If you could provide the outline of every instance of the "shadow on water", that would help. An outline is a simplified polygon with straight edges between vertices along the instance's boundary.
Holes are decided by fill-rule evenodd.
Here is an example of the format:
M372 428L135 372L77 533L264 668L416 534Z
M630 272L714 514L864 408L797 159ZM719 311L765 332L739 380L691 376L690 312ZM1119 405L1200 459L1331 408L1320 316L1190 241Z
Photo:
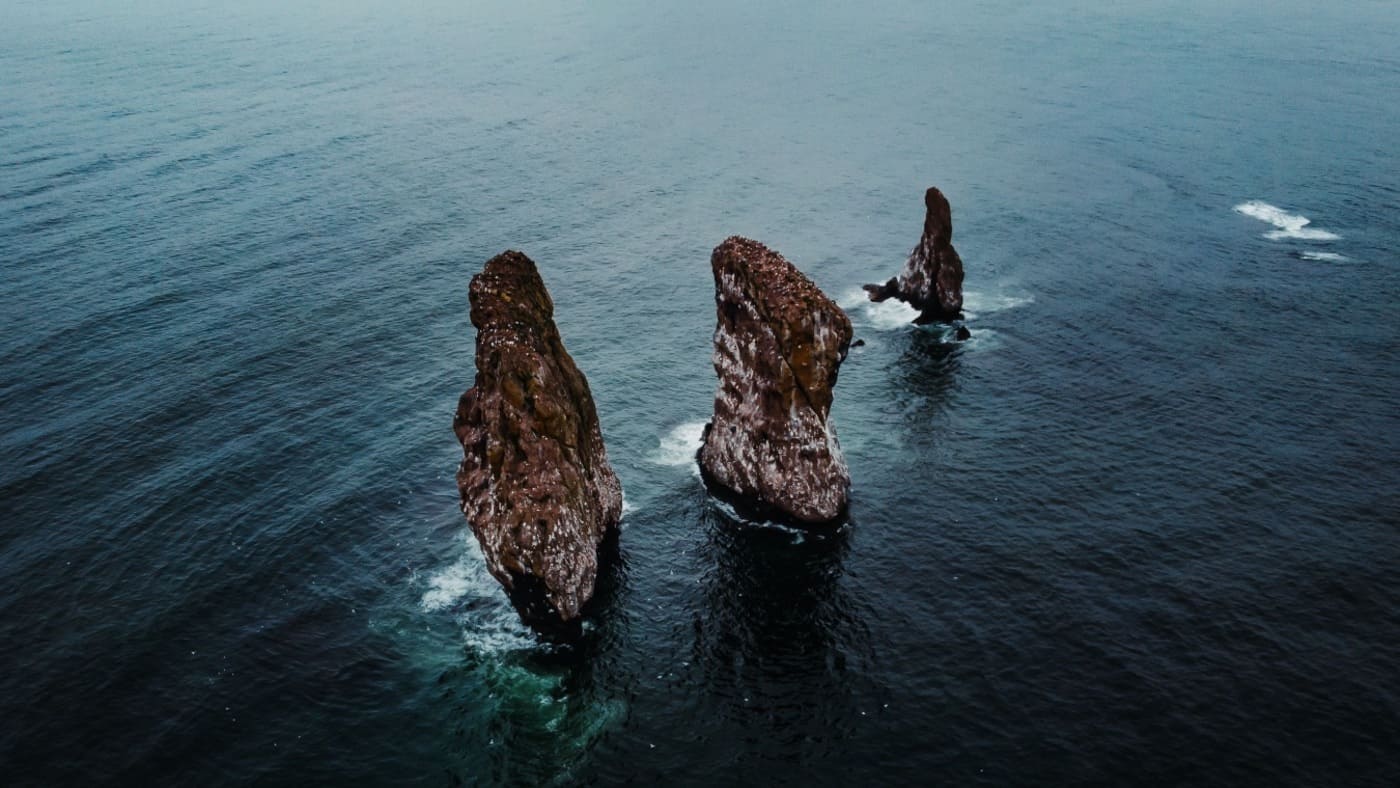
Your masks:
M738 522L713 505L701 516L707 537L698 557L710 568L702 578L702 594L692 620L694 635L692 659L699 676L709 687L723 717L772 744L737 754L737 759L790 759L838 745L843 719L849 716L852 678L868 664L869 636L842 581L851 532L849 525L827 531L803 531Z
M957 385L957 375L960 368L965 344L953 338L952 329L940 326L931 326L908 332L908 345L900 355L896 368L899 372L900 381L912 392L944 400Z
M959 389L963 359L968 343L954 340L951 329L939 326L931 326L907 332L902 338L907 343L891 368L891 378L894 385L905 392L902 398L906 408L906 417L923 423L932 418L945 418Z

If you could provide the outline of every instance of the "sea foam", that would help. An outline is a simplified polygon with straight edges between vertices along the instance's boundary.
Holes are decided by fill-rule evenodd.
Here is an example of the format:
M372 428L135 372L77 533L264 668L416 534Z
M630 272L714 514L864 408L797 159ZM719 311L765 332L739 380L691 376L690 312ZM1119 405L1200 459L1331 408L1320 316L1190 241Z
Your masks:
M1270 240L1295 240L1326 241L1337 240L1341 236L1326 230L1310 227L1311 220L1305 216L1291 213L1271 204L1256 199L1235 206L1234 211L1265 222L1278 229L1265 233L1264 237Z
M1331 252L1323 252L1305 251L1300 254L1302 260L1329 262L1346 262L1351 259L1344 255Z
M920 312L907 304L893 298L878 303L870 301L864 289L849 289L837 302L851 316L853 321L878 330L893 330L911 327ZM972 291L965 291L963 315L967 320L1035 303L1035 296Z
M484 597L495 593L499 588L490 576L478 551L476 555L465 555L454 563L430 575L427 582L428 586L421 599L420 606L425 612L432 612L453 607L467 597Z
M466 645L476 652L493 654L534 648L537 644L532 634L513 609L502 587L490 576L478 546L470 544L466 553L455 562L430 575L427 580L428 587L421 597L420 606L423 611L433 613L456 609L466 640Z
M702 421L695 421L681 424L673 428L659 439L659 446L649 457L655 464L675 467L694 466L698 472L696 456L701 446L701 440L706 422Z
M838 300L838 305L852 318L853 322L860 323L878 330L893 330L910 327L919 314L918 310L901 301L893 298L877 303L870 300L867 292L860 288L854 288L845 292Z

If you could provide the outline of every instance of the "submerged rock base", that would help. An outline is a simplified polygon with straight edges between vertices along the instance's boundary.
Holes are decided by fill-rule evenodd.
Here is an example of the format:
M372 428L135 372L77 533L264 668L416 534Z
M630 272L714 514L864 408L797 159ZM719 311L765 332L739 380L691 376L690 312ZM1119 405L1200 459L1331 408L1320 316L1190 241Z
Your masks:
M706 427L698 457L703 479L725 499L758 516L805 525L829 524L844 519L848 506L850 478L829 413L840 364L845 359L852 337L851 323L843 311L802 273L780 255L755 241L732 236L714 250L711 260L716 289L717 325L714 337L713 363L719 379L712 420Z

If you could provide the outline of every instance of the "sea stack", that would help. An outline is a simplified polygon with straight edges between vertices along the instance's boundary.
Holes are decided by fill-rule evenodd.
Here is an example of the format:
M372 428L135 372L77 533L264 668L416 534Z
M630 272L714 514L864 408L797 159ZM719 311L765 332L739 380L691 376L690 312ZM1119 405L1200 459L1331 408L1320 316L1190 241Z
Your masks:
M910 304L921 312L914 322L921 325L937 322L949 322L960 317L963 303L962 291L963 269L961 260L951 243L952 230L951 207L939 189L930 187L925 194L926 215L922 237L909 256L902 272L882 285L868 284L864 286L872 301L880 302L892 297Z
M715 493L756 514L804 525L828 524L845 518L851 481L829 413L838 371L851 343L852 327L847 315L797 268L761 243L733 236L714 249L711 260L716 289L717 325L714 336L713 364L719 379L712 420L706 427L698 459L703 477Z
M521 252L509 251L491 259L470 282L470 318L476 332L474 385L461 396L453 426L465 454L457 474L462 510L480 544L491 574L505 586L523 619L542 628L574 622L594 592L600 546L619 521L622 507L621 485L608 461L593 400L587 381L565 349L553 318L553 302L533 262Z

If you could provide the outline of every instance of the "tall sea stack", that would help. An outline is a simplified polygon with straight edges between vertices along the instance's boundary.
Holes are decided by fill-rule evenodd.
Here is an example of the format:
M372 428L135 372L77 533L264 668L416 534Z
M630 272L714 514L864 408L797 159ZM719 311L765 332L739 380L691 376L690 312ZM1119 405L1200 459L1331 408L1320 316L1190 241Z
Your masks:
M963 272L962 261L951 243L952 230L951 207L939 189L930 187L925 194L926 215L922 237L909 256L902 272L882 285L868 284L864 286L872 301L880 302L892 297L904 301L921 312L914 322L920 324L951 321L960 317L963 304L962 292Z
M705 429L699 460L704 479L718 494L757 514L808 526L842 520L848 505L850 478L829 413L840 364L845 359L853 333L848 316L802 273L780 255L755 241L732 236L714 250L711 261L716 287L717 325L714 336L713 363L719 379L712 420Z
M470 284L470 319L477 331L475 351L476 380L460 399L453 427L465 454L457 474L462 510L479 542L491 574L505 586L525 621L545 628L574 621L594 592L600 546L621 517L622 488L608 461L592 396L585 378L564 347L553 319L553 303L534 263L521 252L509 251L490 260Z

